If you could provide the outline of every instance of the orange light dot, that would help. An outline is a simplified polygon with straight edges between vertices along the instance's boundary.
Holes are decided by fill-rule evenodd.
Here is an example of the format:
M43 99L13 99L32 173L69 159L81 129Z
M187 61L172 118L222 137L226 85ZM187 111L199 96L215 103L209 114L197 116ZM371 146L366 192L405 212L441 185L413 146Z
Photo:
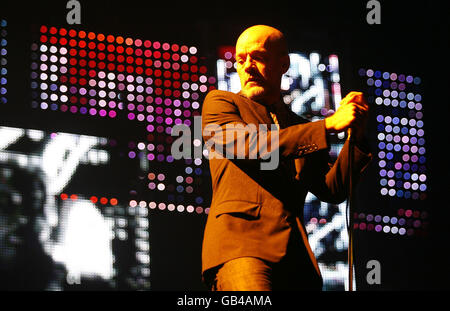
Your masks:
M103 34L99 34L98 33L97 38L99 41L104 41L105 40L105 36Z
M94 38L96 37L95 33L91 32L89 32L88 35L87 35L90 40L96 39Z
M110 204L114 206L118 204L118 200L115 198L111 198L110 200Z
M86 32L84 31L79 31L78 35L80 39L81 37L82 39L86 37Z
M120 36L119 35L116 39L116 41L118 44L122 44L124 42L124 38Z
M125 43L128 45L132 45L133 43L133 39L129 38L126 38Z

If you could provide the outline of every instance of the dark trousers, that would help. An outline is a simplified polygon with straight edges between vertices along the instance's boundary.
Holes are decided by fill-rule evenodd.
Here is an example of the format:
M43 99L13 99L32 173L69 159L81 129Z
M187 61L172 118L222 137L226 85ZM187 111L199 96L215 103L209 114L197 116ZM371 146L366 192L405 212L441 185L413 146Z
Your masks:
M290 242L288 248L287 256L277 263L273 263L254 257L243 257L234 259L225 263L216 270L211 287L212 291L257 291L318 290L322 290L322 278L317 273L305 252L301 252L301 245ZM291 239L294 241L300 241L297 239Z

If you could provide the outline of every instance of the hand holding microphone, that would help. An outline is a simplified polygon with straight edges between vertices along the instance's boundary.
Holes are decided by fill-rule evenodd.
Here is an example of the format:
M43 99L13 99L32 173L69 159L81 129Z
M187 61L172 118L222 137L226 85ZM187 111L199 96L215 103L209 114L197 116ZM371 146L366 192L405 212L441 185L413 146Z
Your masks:
M339 107L335 113L325 119L325 126L327 131L331 133L341 132L347 130L349 135L353 135L354 141L361 141L363 137L369 113L369 107L362 92L349 92L341 101Z

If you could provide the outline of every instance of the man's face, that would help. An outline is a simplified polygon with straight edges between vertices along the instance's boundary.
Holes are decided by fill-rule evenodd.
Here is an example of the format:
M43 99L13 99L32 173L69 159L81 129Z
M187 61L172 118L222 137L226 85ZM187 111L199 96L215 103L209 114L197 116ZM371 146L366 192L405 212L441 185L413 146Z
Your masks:
M239 38L236 45L237 72L239 76L241 84L241 91L247 97L253 100L266 101L277 100L280 93L280 89L281 77L288 67L289 63L285 64L287 55L282 55L276 41L268 40L270 34L267 30L263 31L253 30L255 31L245 31Z

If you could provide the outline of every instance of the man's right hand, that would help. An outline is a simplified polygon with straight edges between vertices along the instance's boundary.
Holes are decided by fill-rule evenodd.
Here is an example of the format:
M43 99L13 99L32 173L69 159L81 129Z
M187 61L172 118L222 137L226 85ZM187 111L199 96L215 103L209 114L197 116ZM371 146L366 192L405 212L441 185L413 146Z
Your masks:
M359 136L363 134L366 124L368 116L369 111L369 107L364 97L362 92L351 92L341 100L340 105L338 109L334 114L329 117L325 118L325 126L327 131L331 133L341 132L350 128L353 128L355 136Z

